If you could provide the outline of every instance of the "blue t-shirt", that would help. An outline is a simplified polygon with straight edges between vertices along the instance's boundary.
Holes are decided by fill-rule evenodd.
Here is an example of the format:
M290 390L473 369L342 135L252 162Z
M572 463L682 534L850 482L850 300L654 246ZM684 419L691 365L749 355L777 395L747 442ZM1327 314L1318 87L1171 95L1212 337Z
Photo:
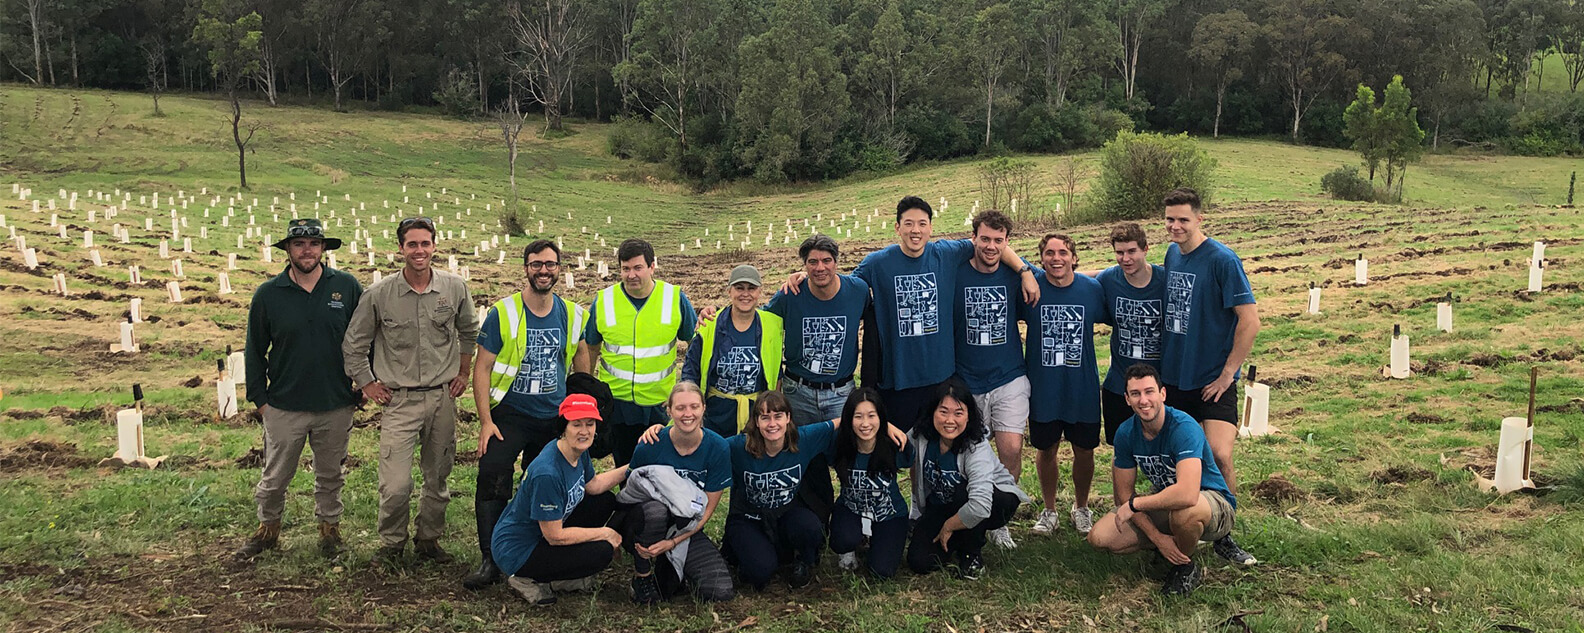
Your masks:
M697 321L697 315L685 293L677 286L677 292L681 322L677 332L677 341L687 341L692 339L696 333ZM598 331L598 317L601 313L598 293L589 312L588 322L585 329L584 339L591 346L597 346L603 343L603 337ZM648 300L656 297L655 292L643 299L637 299L626 294L624 287L617 285L618 290L621 296L625 298L634 306L635 310L641 310Z
M1096 277L1104 292L1110 318L1106 323L1113 326L1110 342L1111 362L1102 388L1119 395L1125 392L1124 374L1128 367L1141 362L1160 369L1162 356L1162 335L1164 292L1167 275L1163 266L1151 264L1151 281L1143 288L1138 288L1129 283L1120 266L1109 267Z
M796 496L811 460L828 450L834 435L834 425L830 422L821 422L797 428L798 436L798 452L784 449L773 456L755 457L746 450L746 434L739 434L726 440L730 444L733 481L729 514L754 514L763 510L777 510L791 503Z
M1163 349L1162 380L1168 386L1183 390L1199 389L1218 378L1231 351L1238 319L1234 310L1236 306L1256 303L1241 261L1233 251L1214 239L1207 238L1191 253L1183 255L1175 242L1168 247L1165 258L1167 276Z
M500 402L532 418L551 419L557 415L560 403L566 396L565 378L568 373L565 352L568 318L564 303L556 295L550 312L545 318L537 317L523 305L519 311L526 329L526 352L516 377ZM491 307L476 339L478 346L498 356L504 344L500 332L500 318L495 307ZM582 331L574 333L581 341Z
M954 304L956 372L974 394L985 394L1025 374L1022 342L1017 325L1017 307L1021 302L1021 275L1003 264L990 274L978 272L971 260L960 264L957 273L957 288Z
M703 326L715 328L715 341L709 375L709 385L700 385L707 389L712 388L729 395L753 395L767 389L760 352L762 329L757 313L747 331L738 332L729 313L720 315L714 321ZM701 335L695 335L691 341L681 374L681 380L699 383L702 372L703 341Z
M959 266L974 253L970 240L935 240L927 243L920 257L908 257L897 244L869 253L854 271L854 275L866 281L872 290L880 339L883 365L879 387L893 391L937 384L951 376L955 369L953 309L946 303L956 296L956 274Z
M1155 493L1177 483L1177 464L1184 459L1198 458L1201 462L1201 490L1214 490L1223 495L1235 509L1237 503L1216 463L1201 426L1190 415L1171 407L1165 407L1166 420L1160 432L1154 439L1146 440L1143 435L1142 426L1136 415L1125 421L1118 429L1115 440L1114 466L1121 469L1138 469L1153 485Z
M1026 366L1032 393L1029 417L1035 422L1099 423L1101 414L1098 369L1094 347L1094 324L1109 319L1104 293L1098 280L1078 273L1066 288L1057 288L1044 273L1038 276L1040 299L1036 306L1020 305L1021 318L1028 324Z
M959 469L958 454L950 451L941 453L938 441L927 441L925 445L922 476L926 478L931 490L926 502L930 504L949 504L962 487L967 483L965 475Z
M855 370L858 358L858 332L863 313L870 300L870 287L864 280L848 275L840 275L840 288L831 300L820 300L812 294L807 279L801 284L799 294L793 295L778 291L764 309L784 319L784 371L806 381L818 383L833 383L850 378Z
M587 452L581 454L576 465L569 464L560 452L557 442L550 442L527 467L522 483L496 525L491 542L491 552L499 568L512 575L521 569L537 546L544 540L539 522L562 520L569 516L585 496L585 485L596 475Z
M878 522L908 516L908 507L898 485L895 471L889 476L869 473L868 466L871 455L859 452L855 455L851 468L840 474L841 491L838 500L841 505L860 517ZM899 469L905 468L916 458L912 443L908 442L895 454L896 464ZM891 441L882 435L876 442Z
M653 444L639 443L634 450L629 467L634 469L651 465L671 466L681 475L697 484L706 492L716 492L726 489L732 482L730 451L727 441L715 432L707 429L702 429L704 436L698 448L688 455L684 456L678 453L670 438L673 427L664 427L659 432L659 439Z

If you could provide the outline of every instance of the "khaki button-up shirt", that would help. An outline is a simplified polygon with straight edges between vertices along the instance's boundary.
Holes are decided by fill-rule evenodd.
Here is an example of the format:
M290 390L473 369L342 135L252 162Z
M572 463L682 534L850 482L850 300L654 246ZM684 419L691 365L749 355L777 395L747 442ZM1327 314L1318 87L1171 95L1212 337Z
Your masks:
M461 355L473 355L479 324L465 283L460 276L432 268L432 280L424 292L416 292L401 273L387 276L364 292L347 328L342 348L346 372L360 387L378 379L391 389L444 386L459 374Z

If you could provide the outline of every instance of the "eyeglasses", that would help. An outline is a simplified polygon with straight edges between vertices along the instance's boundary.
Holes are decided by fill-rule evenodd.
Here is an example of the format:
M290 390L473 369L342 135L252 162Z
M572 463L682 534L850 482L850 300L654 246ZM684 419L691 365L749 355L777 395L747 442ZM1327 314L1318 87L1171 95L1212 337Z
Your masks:
M414 226L421 228L427 228L433 231L433 220L426 217L410 217L400 221L397 229L405 229Z
M533 262L529 262L525 265L531 270L538 271L549 269L558 269L562 264L558 261L535 261Z

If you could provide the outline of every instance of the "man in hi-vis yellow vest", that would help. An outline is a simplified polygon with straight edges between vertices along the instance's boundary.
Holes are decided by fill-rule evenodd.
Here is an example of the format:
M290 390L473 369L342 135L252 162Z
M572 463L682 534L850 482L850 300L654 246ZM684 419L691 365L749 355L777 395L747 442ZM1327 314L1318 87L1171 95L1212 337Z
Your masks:
M524 251L525 290L500 299L490 309L477 338L478 348L472 372L474 397L480 419L479 458L475 497L475 512L482 563L462 581L465 588L478 590L500 581L502 575L493 560L490 546L495 524L512 498L516 463L521 459L524 468L557 438L557 409L567 394L567 377L571 371L589 372L589 352L583 336L587 314L579 305L552 292L561 270L561 250L553 241L540 239L529 244Z
M695 334L697 317L690 302L679 287L652 278L656 267L653 247L642 239L628 239L617 250L622 283L605 288L596 295L585 331L585 340L598 359L595 365L598 378L609 386L615 401L615 414L610 426L613 459L618 467L627 464L642 433L650 426L668 422L663 404L677 380L678 344L686 344Z

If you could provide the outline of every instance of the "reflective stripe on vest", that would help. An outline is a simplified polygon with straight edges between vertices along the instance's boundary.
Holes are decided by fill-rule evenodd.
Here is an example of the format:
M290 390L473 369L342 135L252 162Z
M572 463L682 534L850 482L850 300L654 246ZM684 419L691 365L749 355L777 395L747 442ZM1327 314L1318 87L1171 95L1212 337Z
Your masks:
M497 315L502 346L492 367L489 393L492 406L500 403L507 394L519 371L526 354L527 337L521 292L497 301L492 307ZM584 322L582 309L569 300L556 296L566 310L568 326L563 332L564 354L564 375L571 372L572 360L576 353Z
M599 378L609 386L616 398L643 406L651 406L663 403L675 381L676 341L680 324L680 291L669 283L657 281L648 299L640 309L615 285L603 289L598 296L600 319L596 325L602 340Z

